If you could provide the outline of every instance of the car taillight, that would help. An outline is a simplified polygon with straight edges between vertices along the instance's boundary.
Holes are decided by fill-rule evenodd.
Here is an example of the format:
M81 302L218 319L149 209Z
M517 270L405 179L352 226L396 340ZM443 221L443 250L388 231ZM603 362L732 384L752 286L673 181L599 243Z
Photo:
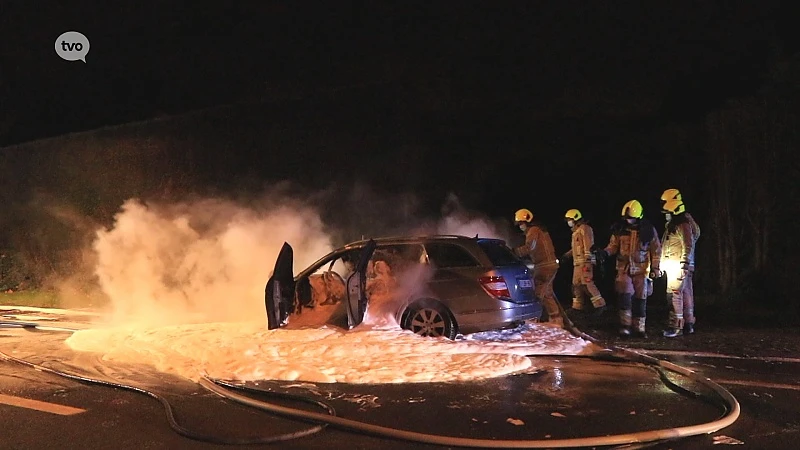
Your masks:
M498 297L505 297L510 298L511 296L506 283L502 276L487 276L478 278L484 289L492 295Z

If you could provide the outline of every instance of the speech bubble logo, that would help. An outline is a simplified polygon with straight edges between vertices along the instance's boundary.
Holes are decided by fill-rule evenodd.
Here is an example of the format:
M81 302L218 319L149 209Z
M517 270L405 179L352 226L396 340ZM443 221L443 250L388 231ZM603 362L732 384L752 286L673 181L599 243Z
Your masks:
M87 37L79 32L73 31L69 31L60 35L55 42L55 52L63 59L69 61L82 61L86 63L85 58L90 49L90 45Z

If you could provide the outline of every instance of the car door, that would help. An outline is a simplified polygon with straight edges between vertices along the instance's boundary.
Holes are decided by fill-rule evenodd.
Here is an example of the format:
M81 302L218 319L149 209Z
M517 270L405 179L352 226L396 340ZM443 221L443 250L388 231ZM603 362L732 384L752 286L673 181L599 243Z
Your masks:
M265 289L265 300L267 312L268 326L269 330L278 328L284 324L288 315L293 311L295 284L293 274L293 250L291 246L285 242L282 247L275 264L272 276L269 279Z
M480 267L480 263L462 246L447 242L426 242L425 247L429 262L435 271L429 284L433 293L440 299L459 299L467 297L474 297L478 289L477 279L484 270ZM452 305L455 310L459 309Z
M375 240L369 240L361 251L353 273L347 278L347 307L348 327L351 329L361 323L363 319L367 304L366 287L366 273L368 264L376 247Z

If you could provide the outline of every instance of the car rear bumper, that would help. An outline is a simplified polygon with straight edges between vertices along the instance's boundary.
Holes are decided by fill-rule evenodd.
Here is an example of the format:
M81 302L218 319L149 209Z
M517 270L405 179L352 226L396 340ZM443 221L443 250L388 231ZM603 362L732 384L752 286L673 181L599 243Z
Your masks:
M542 308L541 304L535 302L521 305L510 304L507 308L467 312L463 312L457 316L457 320L460 333L465 334L476 332L502 328L517 322L533 319L539 319L542 313Z

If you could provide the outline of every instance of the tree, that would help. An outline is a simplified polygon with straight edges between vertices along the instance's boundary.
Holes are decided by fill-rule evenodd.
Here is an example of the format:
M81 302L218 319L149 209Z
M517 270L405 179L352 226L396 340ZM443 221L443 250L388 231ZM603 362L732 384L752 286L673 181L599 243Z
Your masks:
M728 293L740 290L757 289L768 298L771 291L777 292L789 278L786 274L800 272L800 263L793 258L784 258L786 246L798 248L800 241L794 228L800 209L797 204L797 180L800 175L800 160L797 149L800 142L797 130L800 119L800 64L795 56L778 62L772 72L772 76L757 95L729 102L725 107L708 115L706 122L708 137L707 149L711 167L708 187L712 197L712 225L707 234L715 252L715 272L718 291Z

